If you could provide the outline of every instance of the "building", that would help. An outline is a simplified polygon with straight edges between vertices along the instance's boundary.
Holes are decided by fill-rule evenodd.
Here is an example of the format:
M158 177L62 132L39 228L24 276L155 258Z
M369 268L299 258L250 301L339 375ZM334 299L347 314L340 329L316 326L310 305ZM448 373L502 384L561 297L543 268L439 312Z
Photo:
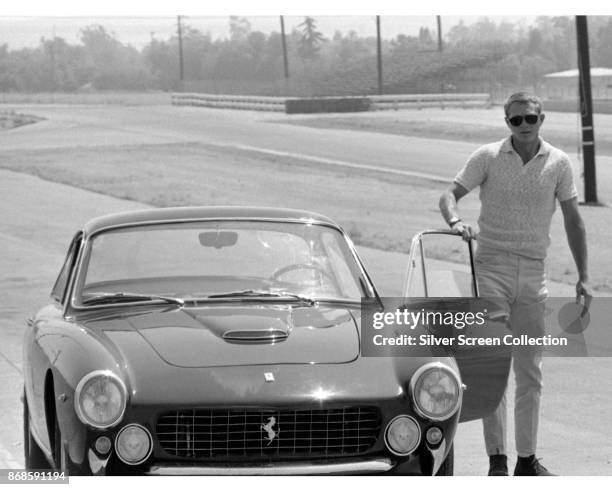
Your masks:
M559 72L544 75L544 98L548 100L577 100L579 95L578 92L578 69ZM612 68L591 67L591 76L592 98L595 100L612 100Z

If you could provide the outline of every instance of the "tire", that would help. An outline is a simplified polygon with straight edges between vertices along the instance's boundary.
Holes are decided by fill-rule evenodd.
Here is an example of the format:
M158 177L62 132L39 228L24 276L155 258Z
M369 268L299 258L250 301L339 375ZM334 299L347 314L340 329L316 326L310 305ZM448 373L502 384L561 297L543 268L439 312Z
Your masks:
M30 417L28 404L24 389L23 400L23 427L24 449L24 455L25 469L35 471L49 471L52 469L45 455L32 435L30 429Z
M440 467L438 471L435 476L452 476L454 472L454 445L451 446L446 458Z

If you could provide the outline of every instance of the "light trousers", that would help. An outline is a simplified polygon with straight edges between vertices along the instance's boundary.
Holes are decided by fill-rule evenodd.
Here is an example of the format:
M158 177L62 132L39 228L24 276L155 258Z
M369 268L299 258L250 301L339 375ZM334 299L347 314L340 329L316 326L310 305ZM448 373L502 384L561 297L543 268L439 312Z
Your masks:
M507 313L509 320L508 325L515 337L524 334L531 336L543 336L545 332L544 314L547 295L544 260L528 258L504 251L491 248L479 247L475 256L476 270L480 296L490 300ZM512 346L512 364L516 383L514 414L516 450L519 456L525 457L536 453L540 402L542 387L542 346L520 346ZM485 446L488 455L507 454L506 443L507 409L506 402L506 392L495 411L483 419Z

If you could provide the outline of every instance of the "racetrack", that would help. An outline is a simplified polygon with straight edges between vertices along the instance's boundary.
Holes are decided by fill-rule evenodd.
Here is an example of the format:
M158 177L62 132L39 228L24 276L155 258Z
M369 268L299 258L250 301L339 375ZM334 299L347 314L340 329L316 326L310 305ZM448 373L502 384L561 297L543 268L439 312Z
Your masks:
M339 168L342 162L364 165L383 165L399 170L430 173L445 178L454 172L473 148L473 144L388 135L374 135L341 130L326 130L260 122L271 116L252 113L164 107L105 107L46 106L26 108L49 119L45 122L0 134L0 157L8 154L13 161L19 152L37 152L37 158L59 153L66 155L67 164L77 167L89 163L78 160L71 161L71 156L93 147L102 154L119 153L125 165L130 164L130 156L139 145L195 143L215 148L222 153L229 146L242 145L267 151L303 154L321 160L311 171L323 172L322 167L336 165L334 172L348 172ZM26 318L45 301L62 261L65 249L76 228L90 218L104 213L143 207L141 202L126 200L39 178L30 174L3 170L0 174L0 187L3 217L0 227L1 265L0 294L1 316L0 375L4 385L0 395L0 467L19 467L23 465L21 431L21 338ZM612 475L612 432L605 422L612 399L611 381L612 363L610 359L569 359L547 358L545 362L545 385L540 432L540 454L549 468L569 475ZM480 425L475 422L461 425L456 442L456 474L482 475L486 468ZM363 248L362 254L379 287L387 294L397 294L405 266L405 256ZM427 169L414 163L420 158L428 162ZM568 294L567 286L559 285L559 294ZM205 180L205 173L200 170L194 178ZM137 174L133 186L139 186Z
M496 110L440 110L344 115L340 119L372 127L372 121L380 121L379 128L394 124L422 124L430 129L426 137L302 126L323 119L331 122L335 116L299 116L187 107L157 106L109 106L42 105L13 107L16 111L48 118L43 122L0 133L0 167L39 176L43 178L157 206L196 204L245 204L308 208L333 216L358 243L386 250L407 251L410 236L423 228L443 226L437 206L438 196L476 146L482 128L483 139L504 124ZM608 253L612 237L612 209L605 207L582 207L589 237L591 267L591 281L596 290L612 292L612 254ZM558 212L552 223L549 274L552 279L569 283L575 280L573 262L567 246L561 216ZM604 203L612 199L612 157L598 153L597 163L599 200ZM575 116L552 112L545 124L567 139L576 129ZM462 200L460 207L464 220L475 222L478 214L478 197L475 191ZM456 124L467 140L432 138L439 134L432 129ZM598 115L596 121L601 132L612 129L612 116ZM464 121L479 121L476 129ZM578 192L582 194L582 184L577 177Z

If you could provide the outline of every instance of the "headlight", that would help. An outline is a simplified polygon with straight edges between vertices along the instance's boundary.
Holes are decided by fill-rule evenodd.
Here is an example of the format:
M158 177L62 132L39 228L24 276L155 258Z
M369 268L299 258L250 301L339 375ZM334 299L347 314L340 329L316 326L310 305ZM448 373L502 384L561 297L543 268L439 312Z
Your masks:
M412 453L419 445L421 433L419 425L412 417L401 415L396 417L389 423L385 432L385 442L389 450L394 454L401 456L405 456Z
M139 464L148 458L152 450L152 439L148 430L141 426L136 424L131 424L122 428L118 434L115 441L115 449L119 458L125 463L131 465Z
M99 429L109 428L117 424L123 416L127 402L127 392L124 384L112 371L94 371L83 377L77 386L75 393L75 409L78 417L83 423Z
M457 374L447 366L438 362L426 364L417 370L411 380L411 391L415 409L419 415L429 419L439 421L444 420L452 416L460 408L462 396L461 383Z

